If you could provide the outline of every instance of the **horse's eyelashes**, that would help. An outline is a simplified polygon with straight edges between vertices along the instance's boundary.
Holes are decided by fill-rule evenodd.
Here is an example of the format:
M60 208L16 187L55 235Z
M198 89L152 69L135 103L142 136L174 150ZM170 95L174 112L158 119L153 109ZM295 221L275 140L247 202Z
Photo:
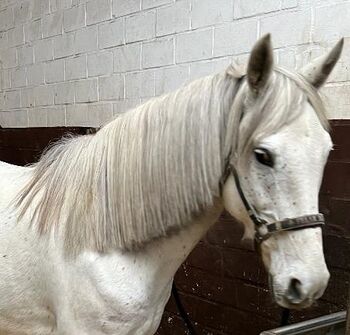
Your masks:
M258 162L262 164L267 166L272 167L274 166L274 162L273 155L266 149L260 148L258 148L254 150L255 157Z

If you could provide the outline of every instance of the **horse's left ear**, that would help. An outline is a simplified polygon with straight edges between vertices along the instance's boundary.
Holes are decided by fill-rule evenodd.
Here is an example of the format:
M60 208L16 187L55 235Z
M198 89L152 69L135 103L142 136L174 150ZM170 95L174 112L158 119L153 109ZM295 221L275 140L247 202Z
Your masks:
M314 60L300 70L300 74L304 76L315 88L320 88L324 84L337 62L341 54L344 42L344 38L342 38L333 48L328 54L319 57Z

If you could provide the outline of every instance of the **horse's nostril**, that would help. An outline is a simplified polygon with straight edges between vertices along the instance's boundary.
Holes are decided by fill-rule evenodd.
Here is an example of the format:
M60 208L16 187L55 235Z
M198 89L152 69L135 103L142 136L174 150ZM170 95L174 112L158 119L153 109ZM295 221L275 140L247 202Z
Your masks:
M287 293L287 299L294 303L300 303L303 299L303 297L301 289L301 284L300 280L296 279L297 278L292 278L289 285Z

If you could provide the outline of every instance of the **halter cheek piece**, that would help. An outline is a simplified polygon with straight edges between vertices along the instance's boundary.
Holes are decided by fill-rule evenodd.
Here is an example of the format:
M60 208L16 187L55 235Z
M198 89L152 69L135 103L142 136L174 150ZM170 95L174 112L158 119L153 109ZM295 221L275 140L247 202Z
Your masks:
M233 175L238 192L248 214L255 226L255 242L259 245L270 237L275 234L283 231L298 230L313 227L318 227L324 225L324 217L322 213L314 214L293 218L287 218L283 220L270 223L263 219L258 216L256 212L250 204L245 196L241 186L237 171L232 164L228 163L227 167L222 180L220 184L221 190L224 183L230 174Z

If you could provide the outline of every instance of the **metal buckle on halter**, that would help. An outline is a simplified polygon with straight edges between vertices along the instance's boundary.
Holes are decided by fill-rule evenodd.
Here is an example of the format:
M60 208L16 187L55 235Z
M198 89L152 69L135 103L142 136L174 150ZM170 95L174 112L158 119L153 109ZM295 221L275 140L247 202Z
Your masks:
M255 234L254 238L256 243L259 245L270 236L269 232L268 231L264 234L261 234L260 229L262 227L266 227L267 223L267 221L262 219L254 214L253 217L251 215L250 217L254 223L255 227Z
M261 235L258 230L255 230L255 234L254 239L256 243L256 244L260 245L266 238L264 238L264 235Z

